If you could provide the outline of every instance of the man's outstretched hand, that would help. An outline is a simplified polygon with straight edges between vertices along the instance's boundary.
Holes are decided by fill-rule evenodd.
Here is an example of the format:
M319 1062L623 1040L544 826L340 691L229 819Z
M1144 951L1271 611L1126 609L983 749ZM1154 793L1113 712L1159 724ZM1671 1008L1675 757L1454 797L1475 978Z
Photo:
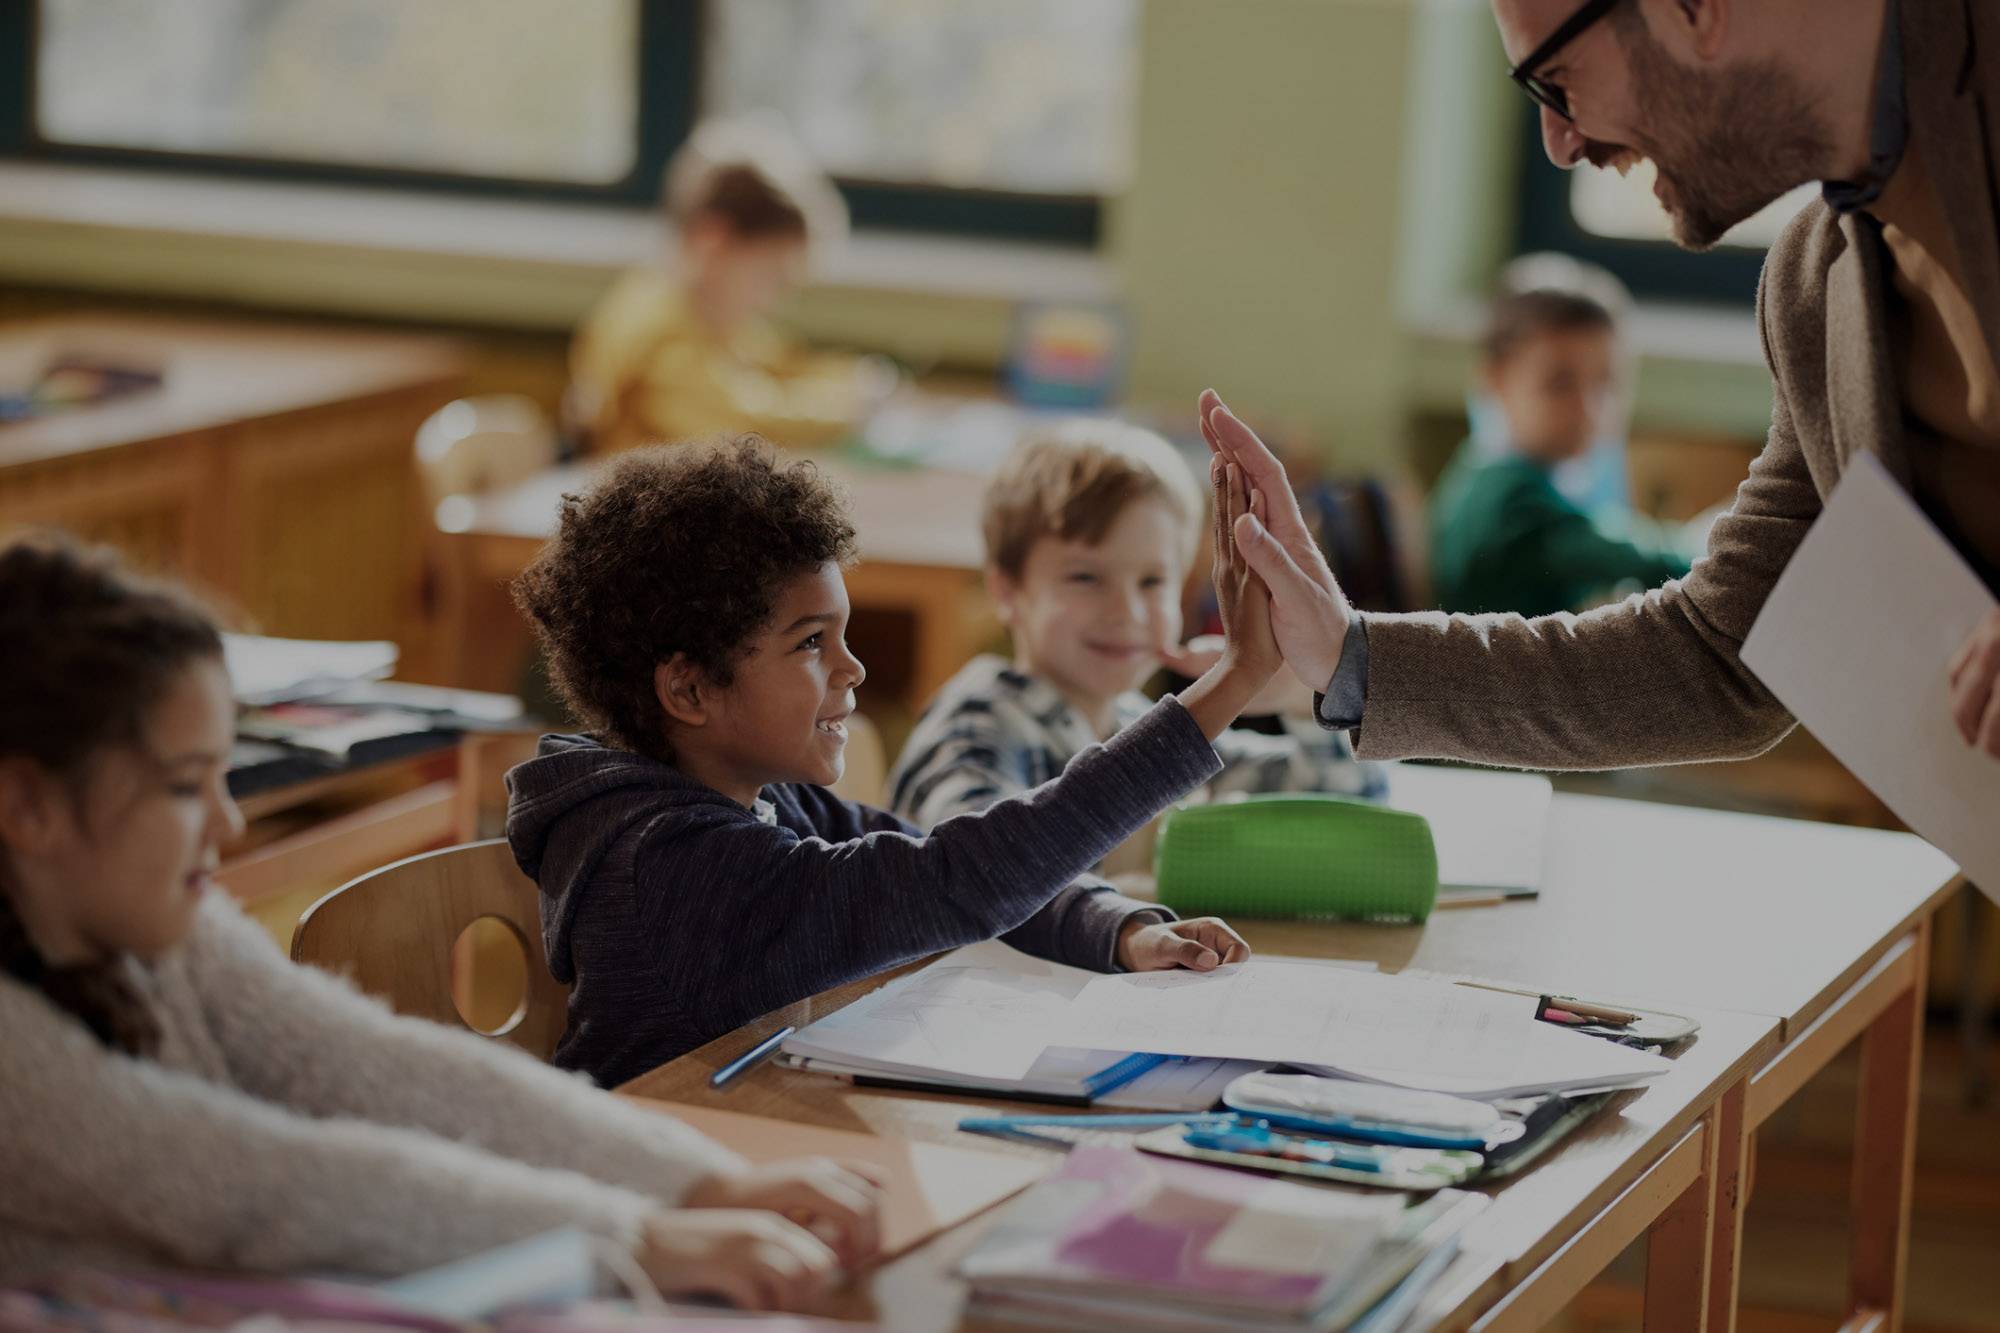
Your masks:
M1269 588L1272 628L1288 667L1311 690L1324 690L1336 670L1353 613L1302 515L1279 460L1222 402L1214 390L1206 390L1198 400L1202 433L1212 451L1235 465L1264 499L1265 521L1246 513L1235 522L1234 537L1245 561Z

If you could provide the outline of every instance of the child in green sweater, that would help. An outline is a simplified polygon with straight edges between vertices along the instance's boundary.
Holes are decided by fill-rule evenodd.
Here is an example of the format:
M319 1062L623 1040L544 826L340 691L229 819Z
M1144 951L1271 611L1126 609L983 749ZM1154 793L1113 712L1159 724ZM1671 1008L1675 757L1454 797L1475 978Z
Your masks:
M1615 529L1562 494L1551 475L1559 465L1584 455L1601 433L1616 399L1619 354L1616 324L1607 308L1584 294L1536 288L1506 296L1493 309L1482 369L1483 386L1505 416L1511 449L1500 459L1480 459L1469 444L1461 449L1438 483L1430 505L1431 564L1436 600L1443 609L1456 612L1514 611L1529 616L1586 608L1635 585L1648 588L1687 574L1691 558L1669 542Z

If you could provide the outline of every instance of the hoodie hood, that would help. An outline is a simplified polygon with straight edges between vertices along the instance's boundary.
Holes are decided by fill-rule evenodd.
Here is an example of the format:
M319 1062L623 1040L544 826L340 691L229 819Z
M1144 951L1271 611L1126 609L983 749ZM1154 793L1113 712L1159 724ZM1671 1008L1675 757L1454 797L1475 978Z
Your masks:
M544 735L534 757L505 774L509 796L506 835L518 866L540 886L544 945L550 970L557 980L568 985L577 979L570 941L578 903L606 856L637 828L676 808L718 804L735 807L726 797L659 760L604 746L586 735Z

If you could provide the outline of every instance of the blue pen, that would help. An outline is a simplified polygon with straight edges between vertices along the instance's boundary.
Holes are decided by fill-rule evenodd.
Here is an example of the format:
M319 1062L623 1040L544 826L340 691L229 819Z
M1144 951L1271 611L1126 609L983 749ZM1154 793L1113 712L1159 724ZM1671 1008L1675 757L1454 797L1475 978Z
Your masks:
M1213 1151L1263 1156L1321 1164L1354 1171L1377 1173L1383 1169L1383 1155L1379 1149L1346 1145L1274 1133L1266 1122L1240 1123L1225 1125L1194 1125L1187 1129L1183 1139L1190 1147Z
M744 1054L715 1072L711 1077L711 1087L720 1088L775 1052L784 1040L796 1032L795 1026L787 1025L754 1046Z

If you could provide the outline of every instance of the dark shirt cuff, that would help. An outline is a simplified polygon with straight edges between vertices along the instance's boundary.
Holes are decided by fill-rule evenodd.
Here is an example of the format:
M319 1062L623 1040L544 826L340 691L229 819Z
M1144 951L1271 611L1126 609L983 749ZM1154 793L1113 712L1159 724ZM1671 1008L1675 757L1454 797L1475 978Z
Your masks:
M1353 730L1361 725L1367 694L1368 672L1368 645L1362 617L1355 614L1345 635L1339 664L1324 693L1314 694L1314 719L1326 730Z

